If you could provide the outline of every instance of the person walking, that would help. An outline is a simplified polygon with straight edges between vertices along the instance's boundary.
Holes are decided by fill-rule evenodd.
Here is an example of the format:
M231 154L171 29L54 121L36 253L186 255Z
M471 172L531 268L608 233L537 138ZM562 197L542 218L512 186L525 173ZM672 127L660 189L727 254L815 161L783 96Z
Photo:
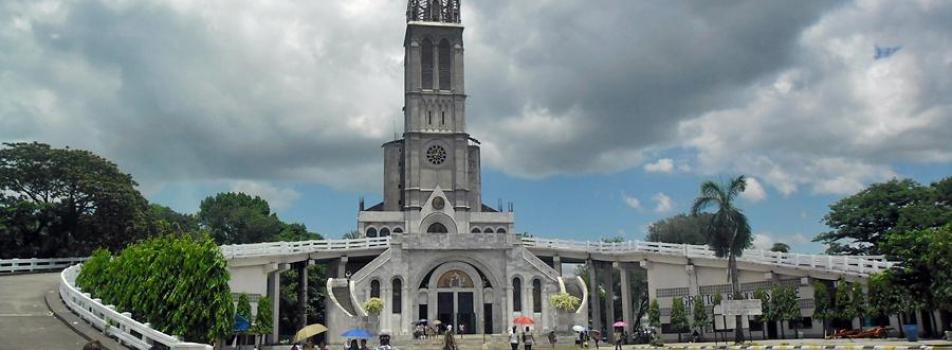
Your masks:
M548 341L549 341L552 348L555 349L557 338L554 330L553 330L548 333Z
M519 340L519 336L517 332L517 327L513 325L510 335L510 342L511 350L518 350Z
M522 340L524 345L524 349L527 350L531 350L535 340L534 341L534 336L531 332L529 327L527 326L526 325L524 333L522 335Z
M614 334L614 341L615 343L614 350L622 350L623 334L621 331L616 331Z

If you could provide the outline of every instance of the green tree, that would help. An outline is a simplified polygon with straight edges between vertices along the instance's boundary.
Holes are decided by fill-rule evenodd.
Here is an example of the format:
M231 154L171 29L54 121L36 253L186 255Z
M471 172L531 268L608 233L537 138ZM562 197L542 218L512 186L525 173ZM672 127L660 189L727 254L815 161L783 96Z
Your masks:
M866 295L863 290L863 286L859 283L853 283L851 293L850 301L852 304L852 308L855 312L860 322L860 327L865 324L865 317L868 310L868 305Z
M698 215L705 209L711 207L717 208L707 225L706 229L709 245L717 257L722 258L727 257L733 297L737 300L741 299L739 278L737 269L736 258L742 255L743 251L752 245L753 236L746 216L734 205L736 197L746 189L746 181L744 176L739 176L724 184L720 184L710 181L705 182L701 185L700 196L695 200L691 211L693 215ZM744 339L742 327L737 326L735 330L735 343L742 343ZM742 324L742 316L738 315L735 319L737 325Z
M702 297L699 296L694 298L693 304L693 308L692 313L693 319L692 319L694 328L699 332L697 333L703 335L706 327L708 323L708 316L707 309L705 305Z
M790 249L790 246L784 243L777 242L779 243L774 243L770 249L770 251L774 252L785 253L789 253Z
M715 292L712 303L714 306L721 305L723 298L721 294L722 293ZM711 309L712 315L711 313L712 322L715 333L715 341L717 337L717 335L716 322L713 308Z
M758 319L763 323L762 332L762 336L765 341L767 339L766 332L767 326L767 322L773 322L775 319L774 314L772 311L772 305L770 295L767 291L762 288L758 288L754 293L754 298L761 300L762 315L758 316Z
M270 207L265 200L257 196L253 197L243 193L220 193L202 200L197 216L201 224L208 229L218 244L238 244L274 241L285 228L285 224L281 222L275 214L271 212Z
M898 266L894 266L890 274L891 284L900 287L907 295L902 308L910 311L922 308L943 310L948 311L952 310L952 223L941 227L921 229L889 234L882 244L888 258L894 261L899 261ZM933 313L929 313L929 317L933 318L932 325L936 324Z
M711 218L711 214L705 213L695 216L681 213L671 217L659 220L651 224L648 229L647 241L680 244L687 244L702 245L707 244L706 227Z
M841 279L837 281L834 297L834 305L836 312L835 314L837 319L848 321L852 321L857 315L857 310L855 309L855 305L852 301L852 286L841 278Z
M253 333L259 336L258 338L261 339L266 335L273 333L273 314L271 302L271 298L263 295L258 302L258 307L253 328ZM260 348L260 340L256 342L256 347Z
M113 163L89 151L69 149L57 149L41 143L4 143L0 151L0 247L0 258L31 257L86 256L96 248L104 247L116 252L126 244L146 237L145 216L147 202L138 191L131 175L124 173Z
M97 251L88 269L85 264L77 279L77 285L109 304L115 305L120 312L130 312L135 319L151 323L153 328L167 334L178 335L189 341L209 342L232 334L235 311L229 285L230 278L227 263L218 246L207 236L197 239L187 235L168 235L149 239L126 247L119 255L111 257L103 250Z
M241 293L239 296L236 307L235 315L240 317L249 322L249 324L253 322L250 301L249 297L245 293ZM243 335L248 332L242 332Z
M681 334L689 330L690 326L686 308L682 298L680 297L676 297L672 299L671 318L671 323L672 329L678 333L679 343L681 340Z
M826 336L827 328L827 322L833 318L835 318L835 313L832 307L829 291L826 284L822 282L817 282L813 284L814 290L814 300L815 304L813 317L817 319L821 320L822 324L824 337Z
M798 331L797 326L790 321L799 321L802 317L799 302L794 289L787 287L776 286L771 291L772 299L771 297L772 310L776 318L780 323L782 337L785 338L785 328L789 327L792 325L795 331ZM787 322L787 327L784 327L784 322Z
M909 179L894 179L884 183L874 184L854 195L844 198L830 206L830 211L824 218L824 223L833 230L819 235L813 240L827 245L827 252L833 254L878 255L886 253L880 244L890 233L899 233L926 228L938 227L952 221L952 207L942 199L949 184L949 177L928 187Z
M660 317L661 317L660 307L657 298L651 301L648 312L649 325L659 330L660 333L661 321Z
M157 204L150 204L147 212L149 236L159 235L164 233L169 234L195 234L199 231L197 220L191 215L179 213L168 207Z
M241 293L239 296L236 307L235 315L247 321L249 325L253 323L250 300L248 296L244 293ZM251 329L247 329L249 330L240 331L238 335L239 339L239 345L244 344L244 336L251 333Z

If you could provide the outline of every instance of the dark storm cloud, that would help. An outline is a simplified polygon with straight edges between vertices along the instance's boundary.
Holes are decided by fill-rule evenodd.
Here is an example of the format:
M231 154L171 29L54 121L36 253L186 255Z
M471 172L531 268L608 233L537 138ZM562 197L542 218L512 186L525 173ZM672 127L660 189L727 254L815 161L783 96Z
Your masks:
M469 85L471 89L473 125L506 156L496 160L504 168L529 175L569 172L608 171L629 168L639 157L598 164L600 154L621 149L637 151L675 143L676 123L712 109L737 103L739 88L787 66L790 62L800 31L817 21L822 12L838 5L834 2L660 2L615 1L611 2L480 2L477 23L470 26L479 43L468 45ZM530 144L519 140L523 135L496 128L494 122L524 118L526 108L544 108L550 116L569 119L579 133L563 140ZM492 59L483 60L482 51L487 51Z
M745 171L788 194L805 184L821 192L835 192L894 174L887 162L908 158L949 163L952 151L941 139L949 132L950 43L950 5L928 1L902 6L879 2L649 1L491 1L464 1L469 132L483 141L486 164L518 176L611 172L635 167L661 151L676 149L696 153L693 168L704 172ZM71 1L0 1L0 140L33 140L90 149L115 160L148 185L172 181L237 180L266 181L291 179L365 190L378 188L381 170L380 145L402 130L404 0L267 2ZM906 47L887 62L869 62L870 49L879 39ZM281 193L282 189L241 181L240 186Z

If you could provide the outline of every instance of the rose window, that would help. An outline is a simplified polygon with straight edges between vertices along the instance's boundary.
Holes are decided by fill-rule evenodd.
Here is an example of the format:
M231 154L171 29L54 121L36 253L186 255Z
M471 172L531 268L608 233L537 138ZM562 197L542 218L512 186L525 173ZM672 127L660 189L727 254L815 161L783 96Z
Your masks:
M428 148L426 152L426 157L429 162L434 165L439 165L443 163L447 158L447 152L442 146L438 145L433 145Z

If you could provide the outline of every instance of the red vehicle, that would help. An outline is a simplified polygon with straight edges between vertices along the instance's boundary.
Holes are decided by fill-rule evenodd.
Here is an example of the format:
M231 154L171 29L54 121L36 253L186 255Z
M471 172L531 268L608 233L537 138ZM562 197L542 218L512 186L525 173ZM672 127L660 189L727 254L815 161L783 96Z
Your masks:
M834 338L884 338L887 336L889 327L878 326L865 330L860 329L856 330L848 330L844 329L838 330L834 333Z

